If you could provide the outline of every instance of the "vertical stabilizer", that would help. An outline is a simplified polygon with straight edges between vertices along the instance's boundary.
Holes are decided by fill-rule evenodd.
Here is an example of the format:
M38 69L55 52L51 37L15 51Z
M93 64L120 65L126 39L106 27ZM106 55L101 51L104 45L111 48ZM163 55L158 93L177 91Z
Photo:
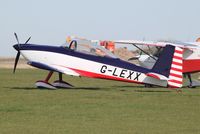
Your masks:
M170 45L166 45L162 52L160 56L159 56L157 61L151 71L162 75L168 78L168 86L170 87L177 88L182 87L183 79L183 75L182 71L183 65L183 49L179 47Z

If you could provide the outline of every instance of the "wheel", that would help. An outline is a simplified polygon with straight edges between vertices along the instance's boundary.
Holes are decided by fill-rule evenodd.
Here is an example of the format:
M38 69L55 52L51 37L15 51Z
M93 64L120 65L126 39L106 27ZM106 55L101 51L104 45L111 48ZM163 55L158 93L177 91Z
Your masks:
M43 81L37 81L35 84L37 88L42 88L45 89L43 88L48 89L56 89L56 87L47 82Z
M71 84L64 81L62 81L56 80L58 81L54 81L52 85L55 87L60 88L72 88L74 86L72 85Z

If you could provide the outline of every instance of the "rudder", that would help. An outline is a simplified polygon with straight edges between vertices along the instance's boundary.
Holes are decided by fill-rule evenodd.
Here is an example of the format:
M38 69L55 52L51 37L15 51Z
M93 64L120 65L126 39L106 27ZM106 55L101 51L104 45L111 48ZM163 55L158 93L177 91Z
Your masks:
M183 65L183 49L179 47L170 45L166 45L154 66L151 71L162 75L168 78L168 86L174 88L178 88L182 87L183 79L182 73L184 72L182 71Z
M183 83L183 49L179 47L175 47L175 50L173 58L171 67L169 76L168 85L170 87L174 88L178 88L182 87Z

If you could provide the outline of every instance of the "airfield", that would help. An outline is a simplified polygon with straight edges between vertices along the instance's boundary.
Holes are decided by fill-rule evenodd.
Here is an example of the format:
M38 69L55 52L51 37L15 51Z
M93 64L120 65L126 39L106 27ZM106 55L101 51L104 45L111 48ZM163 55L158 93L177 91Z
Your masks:
M154 134L158 133L167 134L171 133L176 134L200 134L200 88L183 88L181 92L164 88L146 88L142 85L138 85L127 83L80 77L64 76L64 79L76 87L69 89L50 90L44 89L37 89L34 85L35 81L44 79L48 72L32 68L28 68L22 64L20 69L17 69L15 76L12 72L13 71L9 66L7 67L0 68L0 122L0 133L7 134L13 133L18 134L22 134L33 133L42 134L46 133L51 134L119 134ZM50 80L53 81L57 79L57 74ZM19 63L24 63L20 61Z

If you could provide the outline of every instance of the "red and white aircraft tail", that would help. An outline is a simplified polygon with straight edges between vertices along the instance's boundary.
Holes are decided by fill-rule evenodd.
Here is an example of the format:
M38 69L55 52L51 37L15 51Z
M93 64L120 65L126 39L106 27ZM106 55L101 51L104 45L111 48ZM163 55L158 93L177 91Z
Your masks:
M179 88L182 87L183 83L183 49L179 47L175 47L175 49L172 62L170 71L168 83L169 87Z
M153 77L160 80L166 80L169 87L175 88L179 88L182 87L183 83L183 48L177 47L178 46L167 45L163 51L163 52L159 57L157 61L152 69L152 72L147 74L148 76Z

